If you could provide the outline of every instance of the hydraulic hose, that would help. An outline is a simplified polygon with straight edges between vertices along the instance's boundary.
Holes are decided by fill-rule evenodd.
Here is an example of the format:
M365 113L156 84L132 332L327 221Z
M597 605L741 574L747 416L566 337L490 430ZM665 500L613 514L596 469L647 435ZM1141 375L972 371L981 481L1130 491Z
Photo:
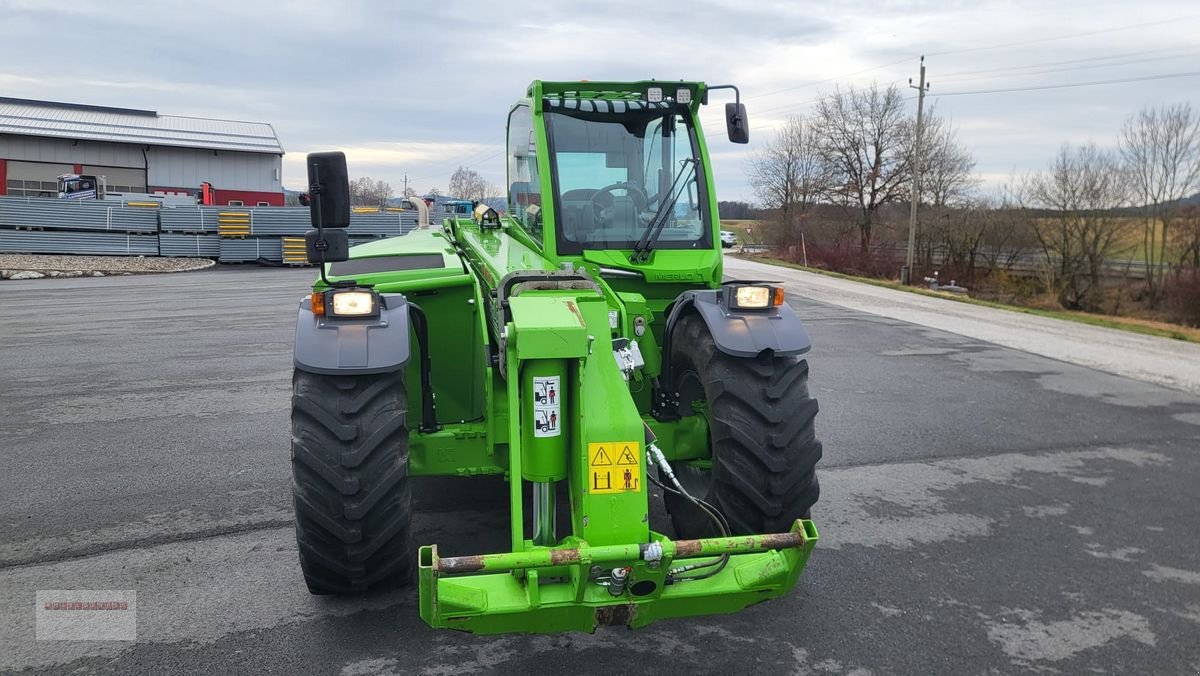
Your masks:
M665 490L670 490L686 498L710 517L723 537L728 537L730 529L727 522L717 509L706 502L691 495L680 483L662 452L652 440L647 445L647 452L658 466L661 473L665 474L675 488L671 489L652 479L657 484ZM668 573L668 580L673 581L699 580L708 578L720 573L728 563L729 555L725 554L717 559L708 562L688 564L672 568ZM691 576L681 575L686 572L706 568L716 568L699 575Z
M427 316L419 305L409 302L410 314L417 339L420 353L420 378L422 402L422 420L420 426L420 432L433 432L439 429L436 417L435 397L431 382L431 359L429 353L429 333Z

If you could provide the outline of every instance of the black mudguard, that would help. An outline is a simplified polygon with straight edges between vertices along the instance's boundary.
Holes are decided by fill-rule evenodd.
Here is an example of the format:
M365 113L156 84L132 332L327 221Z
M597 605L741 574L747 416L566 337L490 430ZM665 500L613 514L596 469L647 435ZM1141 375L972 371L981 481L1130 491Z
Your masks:
M395 371L405 366L411 356L409 305L402 294L382 294L380 317L369 319L339 319L314 316L309 297L300 302L294 345L294 364L297 369L319 374L338 375L375 374Z
M765 310L747 311L732 310L719 300L721 290L686 291L675 305L680 305L687 301L703 318L714 340L716 347L726 354L738 357L754 357L768 349L778 356L801 355L811 350L812 342L801 321L792 308L785 304Z

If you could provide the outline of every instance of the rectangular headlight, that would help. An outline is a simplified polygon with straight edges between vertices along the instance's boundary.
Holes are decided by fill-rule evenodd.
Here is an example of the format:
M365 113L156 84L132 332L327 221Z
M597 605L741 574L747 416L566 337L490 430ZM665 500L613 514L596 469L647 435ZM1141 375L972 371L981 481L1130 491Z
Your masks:
M749 286L735 287L735 305L740 308L766 308L770 306L771 296L771 291L769 287Z
M378 315L379 309L376 295L373 291L355 290L348 290L344 291L330 291L330 300L326 303L330 316L337 317L368 317Z
M765 285L727 285L726 290L726 302L731 309L740 309L747 310L766 309L783 304L784 292L783 287L776 287Z
M647 101L651 103L657 103L663 101L663 91L661 87L649 87L647 90Z

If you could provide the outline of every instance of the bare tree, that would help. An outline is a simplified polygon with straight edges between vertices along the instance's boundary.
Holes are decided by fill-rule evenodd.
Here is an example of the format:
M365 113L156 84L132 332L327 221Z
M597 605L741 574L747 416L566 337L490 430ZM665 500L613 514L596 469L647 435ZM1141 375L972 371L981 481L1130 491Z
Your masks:
M1184 270L1190 268L1193 274L1200 273L1200 204L1193 204L1183 208L1178 212L1176 224L1178 228L1175 246L1175 256L1179 267Z
M821 139L821 152L834 177L834 182L828 194L837 201L856 210L862 252L868 251L871 243L872 227L880 208L905 197L910 175L911 124L904 110L903 99L898 89L893 85L884 90L873 84L870 88L837 90L818 99L816 109L818 134Z
M449 195L456 198L477 201L497 198L503 195L499 187L487 181L477 172L461 165L451 176L448 188Z
M805 212L829 187L829 172L822 156L815 126L797 115L789 118L781 129L750 160L749 182L764 209L778 210L780 217L778 239L781 244L790 245L799 241Z
M351 204L355 206L374 206L383 207L394 195L394 190L390 184L382 180L376 181L368 177L360 177L350 182L350 192Z
M973 154L958 142L957 131L946 119L938 117L932 113L922 124L921 199L936 207L956 206L968 203L972 193L978 184L978 180L973 173L976 163Z
M1025 251L1038 248L1038 241L1032 227L1033 219L1031 211L1023 206L1024 198L1018 178L1014 177L1010 184L1006 184L995 198L984 202L986 222L982 245L983 262L990 273L1010 272Z
M1200 187L1200 115L1194 115L1188 102L1159 108L1144 108L1125 122L1119 139L1121 156L1135 192L1134 197L1143 209L1143 242L1147 289L1150 303L1155 306L1160 299L1166 272L1169 243L1181 200Z
M1050 211L1050 215L1033 220L1033 227L1050 273L1049 280L1057 292L1061 304L1066 308L1094 311L1100 308L1105 261L1114 253L1130 221L1115 211L1126 204L1128 189L1119 160L1114 154L1100 150L1093 144L1076 147L1064 144L1048 171L1032 176L1029 185L1029 194L1036 206Z

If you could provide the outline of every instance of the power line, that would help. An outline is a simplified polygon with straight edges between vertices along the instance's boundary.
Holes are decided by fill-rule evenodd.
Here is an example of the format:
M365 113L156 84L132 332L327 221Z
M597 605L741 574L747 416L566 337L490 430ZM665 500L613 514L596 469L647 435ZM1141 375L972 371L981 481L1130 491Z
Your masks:
M1049 68L1021 73L1013 73L1014 76L1020 77L1099 68L1114 68L1149 62L1188 57L1193 57L1197 53L1193 51L1182 54L1142 58L1123 61L1114 61L1106 63L1095 63L1083 65L1078 65L1061 68ZM985 78L967 76L963 77L943 78L938 81L943 82L959 82L983 79Z
M1174 73L1105 80L1047 85L1000 88L981 90L958 91L931 93L926 96L934 98L950 96L960 96L1061 89L1116 84L1200 76L1200 71ZM818 101L819 97L800 103L762 111L757 114L764 114L790 108L794 109L809 105ZM771 128L773 125L755 125L751 130ZM701 121L706 127L718 121ZM905 98L905 101L917 100L916 96Z
M1186 15L1180 17L1078 33L1035 39L931 53L927 53L926 56L937 56L989 50L1064 40L1123 31L1183 21L1200 17L1200 15ZM891 66L898 65L918 58L917 54L868 68L823 79L811 81L788 87L746 97L746 100L752 100L856 76ZM962 74L961 72L946 74L950 76ZM1040 65L1060 65L1055 62ZM1161 50L1151 50L1147 53Z
M786 92L835 81L859 75L910 61L917 58L917 56L907 56L899 60L861 70L832 77L800 84L764 93L746 97L747 100L767 97Z
M1056 84L954 92L930 93L933 97L1043 90L1143 81L1195 76L1200 73L1190 72L1145 76L1088 82ZM800 102L773 107L753 112L757 115L764 115L786 110L795 110L814 105L822 97L816 97ZM1103 66L1130 65L1154 59L1143 59L1120 64L1104 64L1081 67L1079 68L1091 68ZM1017 75L1033 75L1065 71L1074 69L1054 69L1033 73L1019 74ZM722 120L714 119L702 120L705 126L716 124ZM967 81L979 78L957 78L949 81ZM1158 58L1177 58L1194 54L1194 51L1183 55ZM1119 57L1093 57L1089 59L1075 60L1082 61L1104 58L1121 58ZM768 128L772 125L758 125L751 129ZM915 100L915 96L905 100ZM944 82L948 80L938 80Z
M1200 71L1187 72L1096 81L1037 86L1001 88L986 90L977 90L953 92L931 93L930 97L958 96L1042 90L1058 89L1113 84L1118 84L1145 81L1200 76Z
M457 166L465 166L471 164L479 164L499 156L506 152L505 147L498 150L482 151L487 154L482 155L478 152L460 158L453 161L432 165L426 169L429 173L419 177L408 179L413 183L433 178L435 173L433 170L442 170Z
M1196 18L1200 15L1186 15L1178 17L1156 21L1085 32L1028 40L938 52L925 54L927 56L942 56L1028 45L1110 33L1183 21Z
M944 81L948 78L986 73L1004 72L1008 71L1047 67L1106 60L1112 60L1165 52L1178 51L1180 47L1142 50L1131 52L1074 59L1036 63L1016 66L1007 66L994 68L958 71L948 73L939 81Z

